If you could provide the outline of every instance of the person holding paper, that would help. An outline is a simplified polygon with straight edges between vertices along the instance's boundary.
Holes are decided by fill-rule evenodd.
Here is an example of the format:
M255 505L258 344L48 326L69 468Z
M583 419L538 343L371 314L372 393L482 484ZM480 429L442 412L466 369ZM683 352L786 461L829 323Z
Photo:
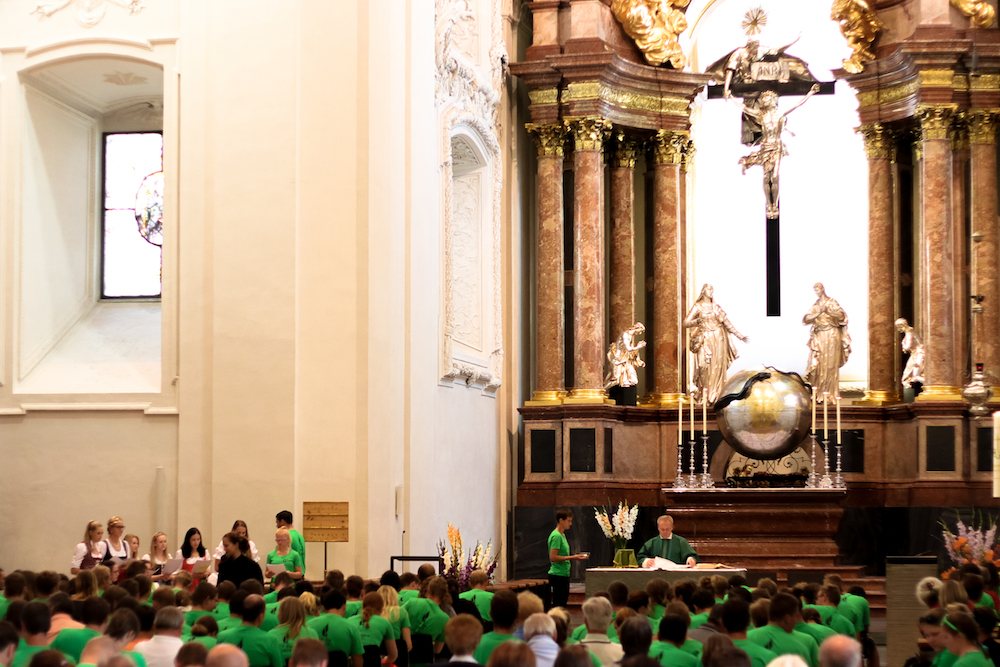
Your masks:
M170 559L167 538L164 532L158 532L153 535L151 543L150 552L143 556L142 560L148 562L151 567L150 576L154 582L163 580L169 578L169 573L163 571L165 565Z
M274 584L273 578L278 574L279 570L270 566L273 564L280 564L293 578L297 580L302 578L303 563L301 555L291 547L291 538L289 530L285 528L279 528L275 534L276 548L269 553L266 560L267 566L265 576L271 578L271 584Z
M231 581L238 589L245 580L255 579L263 584L263 579L260 566L246 554L251 550L247 539L234 531L226 534L222 541L224 552L223 558L219 561L217 582L220 586L224 581Z
M187 531L182 548L177 553L175 557L183 559L182 570L190 572L193 578L191 589L193 590L201 580L207 576L212 562L202 542L202 536L199 529L192 527Z
M638 552L638 557L642 567L649 568L655 563L654 559L658 557L691 567L697 564L697 554L684 537L673 533L674 522L670 515L662 515L657 520L658 535L645 542Z

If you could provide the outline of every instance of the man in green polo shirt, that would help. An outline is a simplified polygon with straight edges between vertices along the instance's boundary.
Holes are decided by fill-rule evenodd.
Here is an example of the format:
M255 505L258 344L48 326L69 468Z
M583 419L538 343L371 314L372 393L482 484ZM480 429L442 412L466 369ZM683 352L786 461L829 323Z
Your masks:
M320 640L324 642L329 652L341 652L352 660L353 667L362 667L364 650L360 633L358 626L346 620L344 615L346 610L346 599L340 591L332 590L323 597L322 603L325 609L326 613L307 622L307 626L318 634Z
M279 512L276 516L276 529L284 528L288 530L291 540L291 548L299 554L301 558L303 575L304 577L306 556L305 551L305 543L302 535L293 527L293 514L288 510Z
M750 641L775 653L779 656L789 654L799 655L810 667L818 667L818 646L810 636L794 630L796 624L801 617L799 610L799 601L792 595L785 593L779 593L771 599L768 613L769 625L749 631L746 636Z
M660 619L657 634L657 641L652 642L649 651L649 656L665 667L697 667L700 663L699 659L679 648L686 642L687 624L684 618L676 614L667 613Z
M836 586L829 585L821 588L817 596L817 603L820 609L828 608L833 611L827 623L828 626L836 632L856 639L856 629L854 623L843 616L838 610L841 596L840 591ZM822 611L820 613L822 617Z
M110 612L110 605L102 597L91 597L83 601L82 608L82 620L86 626L82 628L68 628L61 630L51 643L51 647L61 651L75 662L79 662L83 650L89 640L103 634L107 626L108 617Z
M804 608L801 613L803 621L796 624L795 630L810 635L820 647L826 639L830 637L839 634L834 629L822 624L822 620L818 611L814 608Z
M483 634L474 653L475 661L482 665L486 665L493 650L501 644L507 641L518 641L514 636L515 627L519 605L516 594L509 590L501 590L494 595L491 601L491 614L493 621L493 631Z
M548 546L550 562L548 573L552 598L552 607L566 607L568 603L571 568L570 561L587 559L587 554L570 555L569 545L564 533L572 526L573 514L571 510L563 508L556 511L557 525L548 538Z
M638 552L638 559L641 567L650 567L655 557L663 558L678 564L685 564L692 567L697 563L697 554L684 537L673 533L674 523L672 517L664 514L657 519L657 525L658 535L645 542Z
M254 594L247 596L243 604L242 625L218 634L218 643L232 644L242 649L247 656L250 667L284 667L284 661L278 641L266 632L259 628L264 619L266 606L262 596Z
M736 647L746 652L751 661L751 667L765 667L778 657L776 653L747 639L747 631L750 625L750 605L742 598L735 596L730 596L723 606L722 622L726 632Z
M483 621L492 622L490 611L490 606L494 593L490 592L486 590L489 580L487 573L482 570L475 570L470 576L469 580L470 590L459 594L460 599L473 602L478 610Z
M50 628L50 619L48 605L43 602L32 601L26 605L21 616L21 629L25 644L18 648L13 659L12 667L26 667L31 661L32 657L36 654L51 648L48 644L47 634Z
M19 572L13 572L5 576L4 583L4 593L0 598L0 619L4 616L10 603L14 600L23 600L25 596L26 584L26 578Z

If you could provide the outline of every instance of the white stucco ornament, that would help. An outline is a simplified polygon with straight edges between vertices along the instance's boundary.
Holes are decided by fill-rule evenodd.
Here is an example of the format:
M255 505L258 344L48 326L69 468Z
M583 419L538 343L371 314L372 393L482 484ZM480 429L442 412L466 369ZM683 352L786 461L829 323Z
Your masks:
M127 9L130 14L138 14L145 7L140 0L58 0L51 2L38 2L30 14L37 14L41 21L72 5L75 9L74 17L81 26L88 28L96 26L105 16L108 3Z

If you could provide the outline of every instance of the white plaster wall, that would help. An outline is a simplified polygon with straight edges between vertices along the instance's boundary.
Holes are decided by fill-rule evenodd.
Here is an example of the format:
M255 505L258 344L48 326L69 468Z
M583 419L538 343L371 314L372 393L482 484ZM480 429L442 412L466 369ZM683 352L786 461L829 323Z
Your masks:
M742 176L737 160L752 150L740 144L740 109L734 104L702 97L692 130L697 149L693 172L693 198L689 198L693 220L693 281L689 302L693 302L705 282L714 284L716 298L738 330L752 339L749 345L738 345L740 355L729 372L760 365L804 373L807 360L808 329L801 320L816 298L811 285L820 281L848 314L853 351L840 376L842 383L867 383L867 165L862 138L853 131L858 124L856 95L845 83L839 82L834 96L815 96L788 118L787 153L780 171L781 317L766 317L764 194L761 169L755 166ZM788 52L807 61L816 78L827 82L849 52L826 5L788 0L771 0L763 5L769 21L760 41L767 47L783 46L802 36ZM746 0L732 0L714 5L698 22L691 53L695 68L700 71L747 40L739 24L747 10L760 4ZM801 99L785 97L779 105L787 109Z
M97 121L25 85L24 89L23 202L20 243L21 273L20 311L19 380L23 380L92 304L93 208L95 199L94 160L97 138Z

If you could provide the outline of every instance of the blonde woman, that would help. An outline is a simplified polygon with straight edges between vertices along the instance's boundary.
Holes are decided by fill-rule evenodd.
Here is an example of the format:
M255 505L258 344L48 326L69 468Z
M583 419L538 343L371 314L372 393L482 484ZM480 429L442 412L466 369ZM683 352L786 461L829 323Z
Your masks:
M90 521L86 526L83 540L76 545L71 563L71 574L77 575L82 571L91 570L104 560L107 552L107 543L103 540L104 528L102 523L95 521Z
M291 577L295 580L301 579L303 575L303 562L301 554L292 549L290 532L285 528L280 528L276 531L275 538L276 548L268 554L266 564L282 564ZM271 579L271 585L274 586L274 578L276 573L267 568L264 576Z
M129 548L130 558L135 559L139 559L139 552L141 549L140 540L138 536L134 534L127 534L123 537Z
M142 556L142 560L148 562L151 568L150 574L153 581L158 581L169 579L169 575L162 574L163 567L170 559L170 555L166 533L158 532L153 535L149 553Z
M97 581L97 587L102 593L112 586L113 582L112 575L112 570L110 567L103 565L99 565L92 569Z
M409 616L405 609L400 606L398 592L392 586L382 585L377 591L384 603L383 609L380 615L392 625L392 637L395 642L399 659L405 661L408 657L409 653L412 648L411 627Z
M107 526L108 530L108 536L105 541L108 547L104 559L105 562L113 558L117 558L122 563L130 557L128 544L123 538L125 526L123 521L120 517L114 516L109 519Z
M96 597L100 595L96 577L93 570L83 570L78 573L74 581L75 593L71 599L77 601L81 601L91 597Z
M283 598L279 605L278 612L279 625L267 632L280 644L282 658L287 662L291 657L292 651L297 640L301 638L319 639L319 635L306 625L306 614L305 607L299 599L293 596Z
M322 612L319 602L314 594L306 592L301 594L298 598L303 605L305 612L308 621L319 617Z

